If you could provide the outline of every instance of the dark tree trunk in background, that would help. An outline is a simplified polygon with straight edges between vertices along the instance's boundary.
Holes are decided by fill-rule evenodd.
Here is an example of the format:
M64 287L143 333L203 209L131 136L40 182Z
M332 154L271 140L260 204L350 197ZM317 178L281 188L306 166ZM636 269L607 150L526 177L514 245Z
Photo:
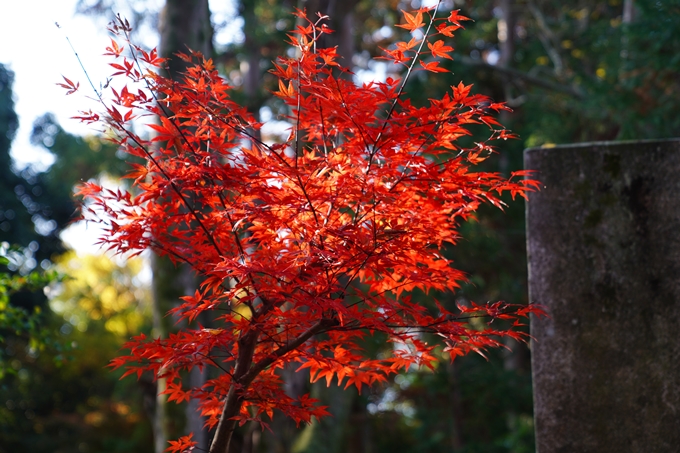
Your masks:
M208 0L167 0L161 15L159 26L160 38L160 55L165 58L170 58L169 67L169 73L171 77L177 77L186 67L186 63L172 56L178 52L187 52L188 48L201 52L209 59L213 54L213 31Z
M318 43L321 48L338 46L339 63L345 67L352 68L352 58L356 52L355 37L355 15L354 10L358 3L358 0L299 0L300 8L304 8L310 21L315 22L319 17L317 13L330 16L326 23L335 32L331 34L322 36Z
M175 56L177 52L187 53L191 50L203 53L206 58L211 58L213 51L213 31L208 0L167 0L159 21L160 42L159 51L161 56L169 59L167 71L170 77L178 79L187 67L186 63ZM187 266L175 266L166 258L154 256L152 260L153 278L153 317L154 335L165 337L173 326L173 320L165 315L179 301L179 297L193 292L197 285L195 278ZM153 423L156 453L162 453L167 447L167 442L170 437L176 437L182 433L171 432L166 395L159 395L165 389L165 382L161 378L158 382L158 392ZM199 416L197 400L190 400L186 407L186 431L191 432L200 449L208 450L208 434L204 427L204 418ZM207 379L207 370L200 371L196 369L189 374L190 387L200 387Z
M514 0L499 0L498 6L501 13L501 17L498 22L498 36L500 56L498 63L498 65L504 67L511 66L514 57L515 51L514 32L516 24L514 11L513 10Z
M246 105L251 113L257 118L259 110L264 99L262 89L262 72L260 67L260 63L262 59L262 45L258 40L256 35L252 31L262 26L256 14L256 10L257 2L253 1L243 0L240 6L241 15L244 21L245 43L244 41L245 60L241 65L241 70L243 78L243 89L246 96Z

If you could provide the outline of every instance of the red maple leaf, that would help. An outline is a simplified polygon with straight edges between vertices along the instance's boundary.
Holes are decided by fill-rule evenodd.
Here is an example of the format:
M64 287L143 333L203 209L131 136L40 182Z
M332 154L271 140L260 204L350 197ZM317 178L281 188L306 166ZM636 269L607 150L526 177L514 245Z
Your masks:
M470 21L471 19L465 16L460 15L459 12L461 10L453 10L450 14L447 20L457 26L462 28L461 21Z
M454 50L453 47L445 45L444 40L439 40L432 44L428 42L428 46L431 52L433 57L441 57L449 59L454 59L448 54Z
M421 11L417 11L415 15L409 13L404 11L402 11L407 24L401 25L397 25L397 27L403 28L410 31L414 31L423 26L424 26L423 15Z
M64 76L62 76L65 82L66 83L57 83L57 85L66 89L67 93L65 94L69 95L74 93L78 90L79 86L79 82L74 83L69 79Z
M439 62L437 61L433 61L426 63L422 61L419 61L420 64L425 70L436 73L443 72L449 72L448 70L439 66Z
M197 441L191 441L193 434L189 434L188 436L184 436L175 441L169 441L170 446L164 451L175 453L186 453L194 451L194 446L197 445Z

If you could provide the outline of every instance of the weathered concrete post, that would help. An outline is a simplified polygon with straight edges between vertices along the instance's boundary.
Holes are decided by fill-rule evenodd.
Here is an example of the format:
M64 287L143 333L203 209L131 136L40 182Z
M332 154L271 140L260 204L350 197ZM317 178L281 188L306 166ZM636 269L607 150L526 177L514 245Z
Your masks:
M525 150L525 168L536 170L543 187L540 192L531 194L527 214L530 300L547 308L551 319L533 319L531 324L536 429L537 453L628 452L680 452L680 140L598 143Z

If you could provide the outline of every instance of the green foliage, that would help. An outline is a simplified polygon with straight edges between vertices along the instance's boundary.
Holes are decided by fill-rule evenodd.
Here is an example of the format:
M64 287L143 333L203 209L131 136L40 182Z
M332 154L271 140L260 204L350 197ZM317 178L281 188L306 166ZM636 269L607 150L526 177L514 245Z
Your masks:
M6 243L0 243L0 380L6 374L15 372L14 368L8 365L8 356L5 347L9 337L22 338L26 341L27 347L33 350L42 350L49 348L56 350L62 349L63 345L55 339L53 334L46 325L46 320L49 314L45 314L40 306L36 306L30 311L23 307L14 306L10 304L10 299L13 294L41 291L49 285L63 279L63 277L55 271L32 271L24 275L8 272L17 268L17 257L22 257L26 255L20 247L11 247Z
M51 115L45 115L36 122L32 136L34 143L44 147L55 156L55 164L43 171L30 167L19 170L14 167L10 155L10 145L18 124L12 96L13 74L0 64L0 237L3 241L0 246L0 453L19 452L54 453L79 452L148 452L151 447L150 429L143 416L142 403L154 400L143 395L156 392L152 384L117 383L118 376L103 368L122 344L120 333L107 330L105 318L90 322L85 333L66 320L72 316L64 311L58 315L53 312L43 290L48 285L62 285L67 288L79 280L63 278L53 270L52 264L65 249L59 235L74 216L76 209L72 196L73 185L103 173L115 176L121 173L126 164L117 156L117 148L98 137L80 138L65 132ZM139 326L143 311L135 314L135 327ZM107 281L118 281L118 275L111 269L114 276ZM100 281L107 282L106 278L100 274Z
M13 372L0 379L0 447L2 453L25 451L40 453L93 451L91 452L148 452L150 447L149 427L142 415L143 389L134 382L126 383L117 381L118 377L102 367L102 363L114 354L119 344L115 336L93 329L85 334L54 317L50 321L51 332L58 332L59 340L69 345L70 349L60 362L55 361L52 356L58 352L51 349L41 350L29 347L17 337L8 339L6 349Z
M105 175L113 178L117 178L123 175L127 169L129 164L117 146L107 141L105 137L94 136L82 137L73 135L65 131L58 123L54 115L47 113L34 121L31 137L31 142L35 145L41 146L55 157L55 161L44 174L45 189L50 191L63 190L73 204L73 187L84 180Z
M520 136L520 140L506 142L499 146L501 157L490 170L505 173L523 168L522 153L524 147L592 140L665 137L679 135L680 104L672 93L677 92L678 63L679 31L673 24L678 21L679 2L637 2L634 20L629 24L622 24L622 2L557 2L546 0L530 3L537 7L539 15L515 3L515 52L507 69L487 63L499 51L498 24L503 18L495 1L468 2L460 12L476 20L455 37L456 59L448 66L455 74L439 83L436 78L416 77L408 87L408 92L420 95L420 104L459 80L475 80L475 90L510 103L515 111L500 120ZM455 369L439 368L435 374L408 372L410 386L391 385L396 404L370 417L376 425L374 432L387 433L378 439L373 451L494 451L505 452L534 451L529 356L519 348L511 354L490 354L488 363L479 357L456 358ZM492 210L481 209L477 218L461 226L462 240L447 253L470 278L456 295L458 302L497 300L519 303L527 303L524 205L511 203L502 216ZM410 418L399 412L399 402L408 402L415 411ZM453 442L452 418L459 417L460 442ZM546 32L538 23L539 16L544 18L553 40L542 42ZM549 50L562 66L556 69ZM457 409L449 398L457 393Z
M131 336L148 327L150 300L148 285L139 278L144 265L140 257L128 260L125 265L115 262L105 255L92 255L80 256L73 252L68 252L58 258L56 268L69 278L54 286L50 292L50 305L54 312L64 316L77 329L85 332L91 330L114 335L119 343L126 341Z
M67 452L147 452L150 448L150 427L144 416L144 406L153 403L155 388L150 382L119 381L120 373L111 373L104 366L116 354L127 334L127 327L148 330L148 317L144 317L144 311L135 309L139 303L148 305L148 295L139 289L138 275L141 269L140 262L133 262L131 268L117 265L104 256L75 258L71 253L58 260L60 270L68 273L70 277L57 281L50 279L53 310L46 310L37 315L20 319L21 325L9 331L2 344L4 373L0 381L0 452L29 451L38 453ZM41 285L47 281L37 277L26 280Z

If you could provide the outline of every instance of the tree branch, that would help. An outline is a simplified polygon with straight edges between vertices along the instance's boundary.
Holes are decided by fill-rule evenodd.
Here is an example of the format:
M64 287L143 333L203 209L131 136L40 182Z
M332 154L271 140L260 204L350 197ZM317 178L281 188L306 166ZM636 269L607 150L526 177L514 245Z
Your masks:
M468 57L464 57L458 61L460 61L467 66L477 67L502 74L512 78L519 79L530 84L546 89L567 94L579 99L583 99L586 97L584 93L575 87L568 86L556 83L536 77L527 73L508 67L503 67L496 65L492 65L482 61L474 60Z
M337 319L323 318L299 336L294 340L288 343L284 346L280 347L267 357L261 360L253 366L247 374L243 376L242 380L245 386L245 383L249 384L259 373L289 352L296 349L313 336L331 327L338 325Z
M279 348L267 357L252 365L253 358L258 336L256 331L252 331L244 336L239 342L239 356L230 388L224 403L223 409L209 453L227 453L233 433L238 421L234 419L239 413L244 400L244 393L256 377L266 368L289 352L298 348L313 336L339 323L336 319L322 318L294 340Z

